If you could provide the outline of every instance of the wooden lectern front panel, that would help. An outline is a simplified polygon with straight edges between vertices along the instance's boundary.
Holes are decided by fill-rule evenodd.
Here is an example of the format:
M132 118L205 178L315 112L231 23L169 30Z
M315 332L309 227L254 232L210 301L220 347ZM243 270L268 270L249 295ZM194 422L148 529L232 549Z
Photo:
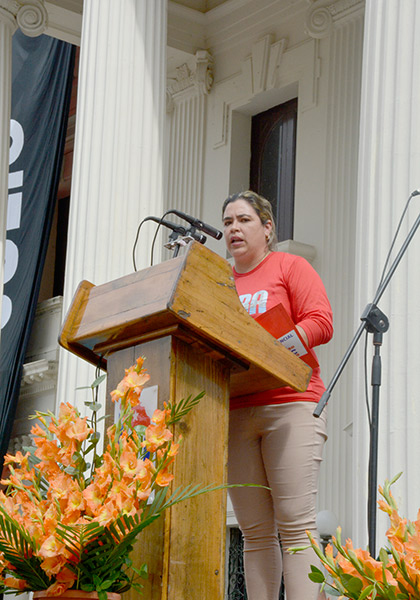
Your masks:
M183 442L174 464L174 474L173 489L191 484L218 485L226 483L229 386L229 372L227 367L222 365L210 356L201 354L192 346L174 337L169 336L117 352L108 359L108 384L110 392L122 377L126 368L135 362L136 358L141 355L146 357L145 365L151 377L148 386L158 385L158 403L161 408L165 401L177 401L205 390L205 396L182 421L176 424L174 433L176 437L182 434ZM149 568L149 580L145 583L144 598L152 600L223 600L224 594L225 537L226 533L226 490L209 493L179 504L166 512L164 516L140 534L134 554L137 567L146 562ZM138 593L130 592L123 595L125 600L137 600Z

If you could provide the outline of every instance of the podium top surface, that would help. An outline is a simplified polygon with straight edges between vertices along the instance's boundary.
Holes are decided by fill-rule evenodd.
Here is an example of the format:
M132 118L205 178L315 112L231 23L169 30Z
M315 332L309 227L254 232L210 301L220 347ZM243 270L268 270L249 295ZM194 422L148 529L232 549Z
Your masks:
M226 260L195 241L187 248L185 255L98 286L82 280L76 292L64 323L59 340L63 347L94 364L106 369L106 355L112 352L166 335L176 335L187 340L196 341L239 367L231 372L231 396L287 385L304 392L309 382L312 369L286 349L247 314L237 295L231 267Z

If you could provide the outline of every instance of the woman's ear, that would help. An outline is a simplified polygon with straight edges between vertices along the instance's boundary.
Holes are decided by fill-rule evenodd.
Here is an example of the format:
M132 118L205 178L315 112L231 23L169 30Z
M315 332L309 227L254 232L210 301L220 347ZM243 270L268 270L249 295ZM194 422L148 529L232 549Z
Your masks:
M270 236L272 232L273 226L272 222L269 218L264 224L265 235L267 242L270 238Z

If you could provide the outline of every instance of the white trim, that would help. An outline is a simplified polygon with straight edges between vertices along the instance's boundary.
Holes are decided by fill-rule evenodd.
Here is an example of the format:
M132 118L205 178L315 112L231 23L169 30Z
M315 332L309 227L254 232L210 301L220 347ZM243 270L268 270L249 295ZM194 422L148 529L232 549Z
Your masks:
M45 33L52 37L80 46L82 22L82 13L71 10L57 5L48 0L44 3L48 13L48 24Z

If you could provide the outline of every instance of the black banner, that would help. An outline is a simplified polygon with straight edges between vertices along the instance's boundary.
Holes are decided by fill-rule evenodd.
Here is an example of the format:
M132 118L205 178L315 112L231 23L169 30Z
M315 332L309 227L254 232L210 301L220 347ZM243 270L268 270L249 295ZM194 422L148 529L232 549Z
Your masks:
M7 450L16 410L23 363L37 303L43 268L54 210L63 154L74 64L74 46L47 36L30 38L18 31L13 36L12 99L9 170L9 193L5 258L5 267L0 358L0 462Z

